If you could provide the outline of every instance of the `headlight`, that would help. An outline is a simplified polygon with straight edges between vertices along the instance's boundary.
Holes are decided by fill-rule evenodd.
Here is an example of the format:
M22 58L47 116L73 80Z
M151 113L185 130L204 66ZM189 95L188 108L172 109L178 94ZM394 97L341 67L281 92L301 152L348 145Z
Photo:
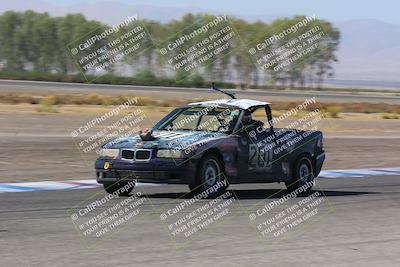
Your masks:
M119 155L119 149L101 149L99 153L100 155L100 156L104 157L117 158Z
M165 149L163 150L158 150L157 153L157 157L162 158L183 158L183 151L181 150L173 150Z

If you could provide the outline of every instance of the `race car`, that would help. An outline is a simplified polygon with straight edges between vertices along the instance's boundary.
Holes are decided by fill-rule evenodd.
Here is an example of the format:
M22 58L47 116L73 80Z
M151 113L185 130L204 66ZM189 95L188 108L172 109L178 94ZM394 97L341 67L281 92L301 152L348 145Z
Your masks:
M107 192L127 196L134 187L125 185L138 183L187 184L192 192L212 189L214 195L222 194L230 184L283 182L290 191L302 188L306 191L311 190L314 179L320 173L325 157L322 132L315 130L299 130L287 128L274 128L270 103L248 99L236 99L234 95L216 88L213 84L213 89L229 95L232 99L221 99L210 101L192 103L176 109L171 112L152 127L134 136L116 139L102 146L101 153L95 163L97 182L103 185ZM263 120L254 120L254 114L262 114Z

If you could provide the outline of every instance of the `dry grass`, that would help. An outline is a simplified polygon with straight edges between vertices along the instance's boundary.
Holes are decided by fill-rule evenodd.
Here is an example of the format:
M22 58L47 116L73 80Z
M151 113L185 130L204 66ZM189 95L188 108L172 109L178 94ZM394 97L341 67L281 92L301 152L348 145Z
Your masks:
M67 95L63 94L47 95L34 95L36 96L22 94L12 93L8 93L4 94L0 94L0 103L7 104L19 104L23 103L34 104L41 104L45 102L48 105L101 105L105 106L114 105L120 105L127 102L128 100L136 97L137 96L117 96L101 95L93 93L89 94L81 94ZM150 106L173 107L180 106L187 103L186 101L178 99L175 100L159 99L147 97L137 97L138 100L137 106ZM200 101L204 99L195 99L195 101Z
M34 109L38 112L45 113L58 113L58 111L57 107L53 106L39 105L41 106L36 107L36 109Z
M73 94L69 95L65 94L39 95L30 95L15 93L4 93L0 95L0 103L7 104L20 104L24 103L36 105L40 105L37 111L44 112L52 112L62 105L84 105L109 106L120 105L137 96L117 96L101 95L93 93L89 94ZM307 106L306 111L312 111L316 109L322 109L329 118L339 118L341 113L383 113L382 118L386 117L389 118L387 114L395 115L400 114L400 105L380 103L317 103ZM137 97L138 101L137 106L175 107L187 104L188 100L178 99L171 100L169 99L159 99L148 97ZM283 112L295 107L301 102L276 102L271 104L272 111ZM207 99L192 99L191 102L205 100Z
M381 114L381 117L384 119L400 119L400 117L396 114Z
M311 111L317 109L322 109L326 112L336 113L337 116L340 113L385 113L400 114L400 105L381 103L327 103L317 103L312 105L308 105L306 110ZM271 104L271 108L274 110L288 110L297 106L300 102L276 102Z
M48 96L44 97L40 100L39 105L36 109L37 112L50 113L57 113L58 111L56 106L55 105L57 104L57 100L55 96Z
M340 113L342 112L342 108L339 106L326 106L328 107L324 108L325 115L330 118L338 118L340 117L339 114Z

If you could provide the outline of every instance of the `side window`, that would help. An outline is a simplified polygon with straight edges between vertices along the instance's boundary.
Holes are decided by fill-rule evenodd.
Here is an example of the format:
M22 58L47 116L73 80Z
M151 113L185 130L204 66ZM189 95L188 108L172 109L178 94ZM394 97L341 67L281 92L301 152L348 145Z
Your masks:
M205 115L201 117L200 125L199 123L198 128L199 130L210 131L218 131L221 125L215 115Z
M265 131L269 131L270 127L268 120L267 113L266 115L266 110L264 106L263 106L255 109L252 113L252 119L255 125L258 127L262 126L263 127L267 130Z
M252 124L254 125L248 133L249 142L248 149L248 163L249 161L248 170L251 171L272 171L272 166L273 150L269 146L268 141L267 141L270 134L271 127L270 126L267 112L271 111L268 107L262 106L254 109L251 114L252 116Z

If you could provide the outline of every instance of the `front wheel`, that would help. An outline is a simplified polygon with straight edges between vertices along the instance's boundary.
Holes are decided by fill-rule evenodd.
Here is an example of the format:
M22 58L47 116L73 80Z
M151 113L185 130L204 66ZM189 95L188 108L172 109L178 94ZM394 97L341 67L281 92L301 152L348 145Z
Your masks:
M116 193L120 196L129 196L135 185L135 183L133 182L118 182L114 183L104 183L103 186L106 192L110 194L112 194Z
M193 193L197 193L206 192L208 198L216 197L224 193L228 186L228 182L225 178L222 165L219 159L214 155L206 155L202 160L200 164L197 172L196 183L194 184L190 184L189 187Z
M301 156L297 161L294 168L293 173L293 180L285 183L288 190L291 191L299 191L299 193L306 193L306 194L310 192L314 183L314 174L312 161L310 157L308 156Z

